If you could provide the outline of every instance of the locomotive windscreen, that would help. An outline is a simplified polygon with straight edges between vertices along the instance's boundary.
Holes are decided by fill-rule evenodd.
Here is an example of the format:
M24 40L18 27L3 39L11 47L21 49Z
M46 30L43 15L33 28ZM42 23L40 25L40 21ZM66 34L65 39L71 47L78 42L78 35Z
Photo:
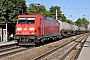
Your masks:
M34 24L35 22L35 18L33 17L29 18L19 18L18 20L18 24Z

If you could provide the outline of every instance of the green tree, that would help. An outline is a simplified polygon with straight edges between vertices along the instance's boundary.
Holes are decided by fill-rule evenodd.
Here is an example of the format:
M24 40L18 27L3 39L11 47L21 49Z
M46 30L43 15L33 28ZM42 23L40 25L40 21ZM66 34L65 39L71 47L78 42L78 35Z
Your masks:
M56 6L51 6L49 10L49 16L55 19L56 17L56 8L57 10L57 16L58 20L61 18L59 18L62 12L61 13L60 7Z
M60 17L60 20L64 22L67 22L67 20L64 14L63 13Z
M82 22L81 18L78 18L76 22L75 21L75 25L82 27L80 26L82 26Z
M19 14L22 14L22 10L24 14L26 11L26 7L25 0L0 0L0 9L1 7L0 12L0 21L3 22L15 22L16 19Z
M62 14L62 11L61 11L59 6L51 6L49 10L49 16L55 19L56 17L56 8L57 10L57 19L62 21L65 22L66 20L66 18L64 14Z
M83 19L80 18L79 17L75 23L77 25L81 27L88 28L89 22L86 18L81 18Z
M4 2L3 1L5 0L0 0L0 22L5 21L6 21L5 14L6 16L6 9L7 11L6 7L3 6Z
M88 28L89 22L86 18L82 18L82 27Z
M66 22L70 24L74 24L75 23L71 21L73 20L66 20Z
M27 13L30 14L37 14L35 13L40 14L44 16L48 16L49 14L49 13L46 9L44 5L43 5L32 4L31 3L27 9Z

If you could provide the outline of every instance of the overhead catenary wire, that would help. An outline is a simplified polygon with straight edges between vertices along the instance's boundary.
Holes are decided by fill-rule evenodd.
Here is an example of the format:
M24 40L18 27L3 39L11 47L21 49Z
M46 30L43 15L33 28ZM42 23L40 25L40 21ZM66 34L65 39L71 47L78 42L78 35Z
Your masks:
M75 1L75 0L72 1L75 3L75 4L79 12L81 12L82 16L83 15L81 11L79 9Z
M87 0L86 0L89 4L90 6L90 2ZM86 14L85 16L90 19Z
M47 1L41 0L48 5L49 8L49 5L52 6L46 2Z
M79 13L80 11L83 16L85 15L83 14L82 13L79 9L75 1L73 0L73 2L74 2L76 6L79 11Z
M90 2L87 0L86 1L90 4Z
M67 1L73 8L78 14L79 15L81 16L79 12L75 9L71 3L67 0Z
M86 15L82 13L82 10L81 12L78 6L75 1L76 0L73 0L77 8L75 8L69 0L67 0L68 2L78 14L79 15L83 17L85 16L83 15L87 16ZM52 5L47 2L45 1L47 0L42 0L42 2L43 2L48 5L46 6L48 7ZM33 1L29 0L27 1L31 2L33 5ZM85 0L89 3L90 4L89 0ZM72 16L72 18L73 18L73 17Z

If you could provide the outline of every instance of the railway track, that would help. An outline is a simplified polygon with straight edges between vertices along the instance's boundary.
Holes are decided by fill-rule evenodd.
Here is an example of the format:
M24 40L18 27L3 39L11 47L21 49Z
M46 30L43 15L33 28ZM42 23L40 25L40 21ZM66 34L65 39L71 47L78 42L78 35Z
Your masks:
M23 51L25 51L34 47L27 47L29 48L19 46L13 45L11 46L7 46L0 48L0 58L10 56L14 54L19 53Z
M77 36L70 37L48 44L47 44L46 45L40 46L39 47L35 47L36 48L28 49L28 50L26 49L27 51L24 50L23 52L21 51L20 52L22 52L22 53L16 52L18 54L12 53L11 56L5 55L6 57L2 56L1 60L14 60L15 59L15 60L57 60L66 53L65 52L67 52L69 50L70 53L70 50L68 49L77 43L78 41L76 39L78 39L79 40L80 37L82 38L81 36L83 36L83 39L85 38L86 35L85 34L77 35ZM72 50L76 48L72 48ZM63 58L64 59L67 57ZM81 42L79 41L79 43ZM60 53L59 55L58 53ZM65 59L68 60L68 59ZM58 46L60 46L58 47ZM14 49L14 47L13 48ZM58 58L56 59L56 58ZM9 50L9 49L8 49ZM14 54L14 55L13 55ZM67 55L66 55L67 56ZM57 56L57 57L56 57ZM55 57L56 57L56 58Z
M77 39L71 41L60 46L55 48L56 49L50 50L51 51L44 53L46 54L42 54L42 55L35 58L33 59L36 60L61 60L65 59L65 58L72 50L76 48L77 45L78 47L78 45L82 40L84 43L85 39L89 36L88 35L89 34L84 35L81 37ZM84 42L83 40L84 38Z

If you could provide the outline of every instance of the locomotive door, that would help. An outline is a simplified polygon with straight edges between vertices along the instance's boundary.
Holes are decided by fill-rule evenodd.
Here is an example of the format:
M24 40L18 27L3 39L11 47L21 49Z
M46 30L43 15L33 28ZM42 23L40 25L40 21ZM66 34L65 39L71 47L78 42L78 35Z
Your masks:
M42 19L40 19L40 23L41 31L40 32L42 37L44 34L44 20Z

